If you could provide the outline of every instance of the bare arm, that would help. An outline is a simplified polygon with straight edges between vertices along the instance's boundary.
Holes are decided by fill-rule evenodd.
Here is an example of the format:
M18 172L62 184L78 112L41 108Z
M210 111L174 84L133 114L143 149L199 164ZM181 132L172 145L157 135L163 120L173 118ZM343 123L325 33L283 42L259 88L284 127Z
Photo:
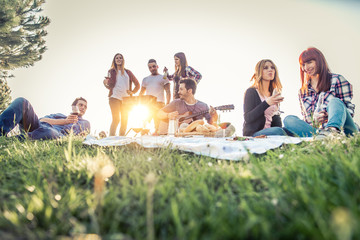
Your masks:
M145 94L146 88L145 87L141 87L141 92L140 90L139 96L141 96Z
M166 92L166 105L167 105L169 104L171 99L170 85L169 83L165 85L164 84L164 88Z
M161 119L169 119L173 120L177 118L176 117L180 114L176 111L168 113L164 112L163 110L159 110L158 114L157 115L158 118Z

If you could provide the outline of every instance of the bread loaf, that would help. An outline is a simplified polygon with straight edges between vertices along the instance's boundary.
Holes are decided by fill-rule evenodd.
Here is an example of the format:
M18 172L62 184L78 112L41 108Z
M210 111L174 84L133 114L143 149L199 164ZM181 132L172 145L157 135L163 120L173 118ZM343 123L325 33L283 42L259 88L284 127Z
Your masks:
M198 125L203 125L204 123L204 121L202 120L197 120L195 121L194 121L190 124L184 129L184 132L190 132L194 130L195 130Z
M196 132L202 133L206 133L210 132L210 129L209 129L203 125L198 125L196 128Z
M208 124L203 125L210 130L212 132L216 132L218 129L216 126Z

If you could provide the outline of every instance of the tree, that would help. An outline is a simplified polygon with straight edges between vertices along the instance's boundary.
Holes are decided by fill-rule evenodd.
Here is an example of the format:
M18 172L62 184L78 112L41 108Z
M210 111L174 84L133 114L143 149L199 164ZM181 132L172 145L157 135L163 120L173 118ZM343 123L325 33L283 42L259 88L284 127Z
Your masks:
M8 85L5 77L1 78L0 79L0 113L4 110L5 110L8 105L9 105L11 101L11 97L10 95L11 91L9 86Z
M46 0L0 0L0 75L1 85L0 89L1 99L2 102L3 98L8 99L2 94L10 94L10 90L7 85L6 79L12 76L7 72L16 68L33 66L34 62L41 60L42 55L46 49L44 37L47 35L45 28L50 22L49 18L42 16L38 16L38 13L42 11L41 6ZM1 106L7 103L0 102Z

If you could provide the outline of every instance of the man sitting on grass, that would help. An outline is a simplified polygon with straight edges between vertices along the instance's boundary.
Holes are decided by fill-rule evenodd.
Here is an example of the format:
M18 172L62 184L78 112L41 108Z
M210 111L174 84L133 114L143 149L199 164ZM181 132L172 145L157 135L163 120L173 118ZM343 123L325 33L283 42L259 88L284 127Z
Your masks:
M218 116L215 109L211 107L209 108L207 104L195 99L194 95L196 91L196 82L191 79L181 79L178 93L180 98L174 100L163 108L159 110L158 114L158 118L164 121L173 120L186 113L186 112L190 112L194 114L207 111L202 115L200 115L193 118L193 120L196 120L205 118L209 124L216 123ZM159 129L159 134L164 134L164 131L168 130L161 127Z
M78 115L72 114L67 116L61 113L51 114L39 119L35 113L33 108L29 101L24 98L16 98L10 105L0 116L0 136L6 136L18 123L19 125L21 133L20 137L23 137L25 132L31 139L55 139L67 135L72 131L74 135L87 134L90 130L90 122L82 118L87 109L87 102L83 97L78 97L72 104L72 106L77 106L79 110Z

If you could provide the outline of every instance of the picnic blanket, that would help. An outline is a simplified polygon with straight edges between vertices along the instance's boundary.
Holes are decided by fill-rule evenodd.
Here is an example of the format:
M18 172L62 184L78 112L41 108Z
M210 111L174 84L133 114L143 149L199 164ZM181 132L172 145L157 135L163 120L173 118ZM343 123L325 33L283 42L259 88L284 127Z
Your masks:
M123 146L131 143L135 143L146 148L152 148L171 147L169 148L193 153L219 159L230 160L240 160L247 156L249 153L256 154L260 154L264 153L268 150L277 148L284 144L296 144L309 139L296 137L280 136L270 136L266 138L249 138L249 140L241 141L233 141L232 138L213 138L198 136L190 137L190 138L166 136L152 136L130 137L122 137L116 136L100 139L96 139L94 136L88 135L83 143L86 145L109 146Z

